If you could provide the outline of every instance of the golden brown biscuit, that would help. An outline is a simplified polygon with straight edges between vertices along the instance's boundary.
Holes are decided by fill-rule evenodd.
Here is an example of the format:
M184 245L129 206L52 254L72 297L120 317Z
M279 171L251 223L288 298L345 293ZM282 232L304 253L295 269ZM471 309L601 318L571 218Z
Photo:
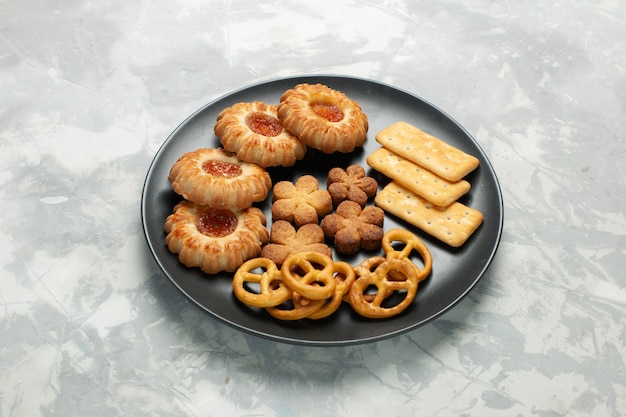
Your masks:
M277 119L276 106L258 101L237 103L221 111L214 127L214 132L220 141L225 150L236 153L237 157L244 161L256 163L262 167L279 166L293 166L297 160L302 159L306 153L306 146L299 141L296 137L283 128L282 123Z
M297 227L311 223L317 223L321 217L332 211L332 200L328 191L319 189L319 182L313 175L303 175L296 180L295 184L289 181L281 181L275 184L273 190L273 204L271 210L273 220L286 220L292 223Z
M170 170L169 177L173 190L188 200L201 205L206 205L219 208L241 208L250 207L253 203L265 200L271 188L271 179L266 170L256 164L242 161L233 154L222 149L202 148L184 154L177 160Z
M242 209L233 208L229 209L211 207L198 205L188 201L182 201L174 207L174 212L168 216L165 223L166 243L171 253L177 253L180 261L188 267L199 267L208 274L214 274L223 271L233 272L247 260L258 256L261 252L261 248L268 240L268 232L265 226L266 219L262 211L254 207Z
M326 237L333 240L335 249L340 253L345 254L351 254L356 253L359 249L372 250L380 248L384 232L383 231L384 213L382 209L374 206L369 206L362 209L360 205L354 201L346 200L339 205L335 213L325 216L320 223Z
M457 201L446 207L440 207L431 203L404 187L392 181L375 196L375 204L387 212L400 218L453 247L461 247L483 222L483 215L480 211L464 205Z
M363 208L368 200L376 194L378 187L378 183L374 178L367 176L363 167L359 165L351 165L344 169L337 167L333 168L328 172L327 188L332 198L334 206L338 206L342 201L347 200L355 201Z
M475 157L464 152L406 122L399 121L379 132L376 136L376 141L386 148L446 179L453 182L460 180L479 166L479 160Z
M351 99L341 92L322 84L304 84L299 84L283 93L277 108L277 114L284 127L297 137L301 142L310 147L320 150L325 153L340 152L344 153L351 152L365 143L368 126L368 120L358 103Z
M383 147L370 154L367 158L367 163L373 168L434 204L440 206L447 206L465 194L470 190L471 186L469 182L465 180L461 180L454 182L449 181L439 176L395 153Z
M324 233L322 229L318 224L312 223L304 225L296 231L293 225L285 220L278 220L272 224L270 232L270 243L264 246L261 253L262 257L272 260L276 265L281 266L284 261L289 255L299 252L318 252L330 257L332 256L332 251L330 247L324 243Z

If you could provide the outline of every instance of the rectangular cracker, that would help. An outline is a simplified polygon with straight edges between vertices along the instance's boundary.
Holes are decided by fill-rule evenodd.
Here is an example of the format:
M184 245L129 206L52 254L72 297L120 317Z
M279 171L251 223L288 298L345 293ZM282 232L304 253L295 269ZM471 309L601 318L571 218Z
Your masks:
M460 180L479 166L479 162L477 158L462 151L404 121L399 121L381 130L376 136L376 140L384 147L450 181L455 182Z
M445 207L436 206L404 187L392 181L387 185L375 196L375 204L387 212L400 218L447 244L453 247L461 247L474 232L483 222L482 212L457 202Z
M447 180L412 162L405 158L383 147L370 154L367 158L368 165L403 186L436 205L441 206L448 206L470 190L470 183L464 180L453 182Z

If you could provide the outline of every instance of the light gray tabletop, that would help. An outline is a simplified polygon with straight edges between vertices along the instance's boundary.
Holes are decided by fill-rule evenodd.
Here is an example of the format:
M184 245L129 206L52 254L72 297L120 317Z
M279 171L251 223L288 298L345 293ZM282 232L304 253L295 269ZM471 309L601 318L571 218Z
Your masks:
M626 11L618 1L435 2L421 1L233 1L39 2L27 0L0 3L0 416L382 416L621 416L626 414L625 332L626 294L625 141L626 123ZM150 252L143 233L140 211L142 189L150 164L168 135L193 112L230 91L283 76L330 74L370 79L413 93L448 113L472 135L490 160L502 187L505 218L501 242L495 259L476 287L448 313L408 333L372 343L330 347L305 346L276 342L234 329L193 306L161 271Z

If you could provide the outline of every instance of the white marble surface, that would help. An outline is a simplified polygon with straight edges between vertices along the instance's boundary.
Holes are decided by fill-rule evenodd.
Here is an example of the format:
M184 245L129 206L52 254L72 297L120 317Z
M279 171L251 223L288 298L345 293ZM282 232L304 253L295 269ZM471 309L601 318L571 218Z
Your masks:
M0 416L336 416L621 416L626 415L625 332L626 294L625 142L626 120L626 10L618 0L588 1L312 1L88 1L0 0ZM277 343L242 333L214 320L188 302L159 270L144 241L139 210L142 186L149 164L167 135L194 110L233 89L280 76L317 73L350 75L383 81L423 97L449 113L476 138L492 162L502 185L506 221L497 257L480 284L448 314L416 330L381 342L347 347L306 347Z

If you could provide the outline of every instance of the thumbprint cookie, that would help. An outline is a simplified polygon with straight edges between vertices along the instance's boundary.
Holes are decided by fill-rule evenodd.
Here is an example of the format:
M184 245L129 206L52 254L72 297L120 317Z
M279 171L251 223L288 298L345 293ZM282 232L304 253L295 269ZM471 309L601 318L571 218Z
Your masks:
M253 203L262 201L266 198L271 188L271 178L265 169L256 164L240 160L235 155L220 148L203 148L183 154L174 164L169 172L169 180L174 191L188 200L197 204L220 208L241 208L250 207Z
M310 84L302 83L282 93L277 109L278 118L286 129L296 136L303 143L307 146L329 154L335 152L346 153L351 152L365 143L368 126L368 119L358 103L341 92L322 84Z
M246 261L259 256L262 246L269 240L269 232L265 226L266 219L262 211L255 207L241 209L233 208L216 208L200 205L187 201L182 201L174 207L174 212L167 217L165 224L166 244L170 252L178 254L179 261L188 267L198 267L207 274L215 274L222 271L233 272Z
M302 159L306 153L306 146L300 142L297 138L286 130L278 119L276 106L267 104L259 101L237 103L221 111L218 116L214 129L215 135L220 138L220 142L225 150L233 152L242 160L255 163L263 167L280 166L288 167L294 165L296 161Z

